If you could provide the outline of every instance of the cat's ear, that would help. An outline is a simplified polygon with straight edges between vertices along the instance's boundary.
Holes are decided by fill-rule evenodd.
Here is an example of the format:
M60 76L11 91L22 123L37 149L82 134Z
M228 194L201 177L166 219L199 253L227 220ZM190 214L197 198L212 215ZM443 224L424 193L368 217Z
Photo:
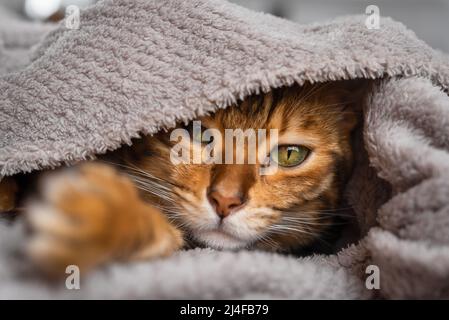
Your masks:
M350 104L344 105L342 110L341 125L342 130L346 133L349 134L352 132L361 121L362 117L361 113L355 110L356 106L357 105L352 103Z
M332 92L337 100L340 107L341 121L341 127L344 132L350 134L354 129L362 120L364 98L368 89L368 82L361 80L349 80L336 83L335 91Z

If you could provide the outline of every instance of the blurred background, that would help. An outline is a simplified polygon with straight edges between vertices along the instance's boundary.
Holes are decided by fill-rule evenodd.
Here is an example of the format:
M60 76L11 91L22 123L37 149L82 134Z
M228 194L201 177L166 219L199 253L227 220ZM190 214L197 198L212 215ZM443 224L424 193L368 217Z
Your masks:
M375 5L379 7L381 16L388 16L405 24L406 26L415 31L419 38L425 41L433 47L449 53L449 37L444 35L446 31L449 31L449 0L231 0L231 1L252 9L260 11L268 12L302 23L318 22L333 18L338 16L352 14L365 14L365 10L368 5Z
M416 32L418 36L433 47L449 53L449 37L444 35L449 28L449 0L229 0L243 6L256 10L270 13L302 23L317 22L343 15L354 14L365 14L365 10L368 5L378 5L381 16L389 16L403 23ZM71 4L83 7L93 3L97 0L0 0L0 4L5 3L15 8L19 12L25 15L30 19L41 20L51 20L55 21L61 18L64 12L63 8Z

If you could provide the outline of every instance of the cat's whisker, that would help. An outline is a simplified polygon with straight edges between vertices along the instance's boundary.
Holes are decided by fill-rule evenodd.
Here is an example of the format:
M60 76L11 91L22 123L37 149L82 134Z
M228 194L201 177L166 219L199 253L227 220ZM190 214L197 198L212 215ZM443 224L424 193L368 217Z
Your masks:
M152 204L150 205L162 211L167 214L168 217L181 217L183 216L183 212L178 209L180 208L171 208L161 205L163 206L157 205Z
M134 180L135 183L138 188L147 190L157 192L156 195L162 195L171 198L171 194L166 192L165 191L158 188L158 187L151 184L146 183L142 183L138 181Z
M164 195L157 190L152 189L137 185L137 188L143 191L145 191L159 197L164 200L169 201L173 201L173 199Z
M355 219L355 217L350 215L344 215L325 213L321 213L314 211L310 211L312 212L281 212L282 216L284 216L280 219L289 220L287 219L283 219L288 217L290 221L301 221L305 222L310 221L312 222L317 221L315 222L329 221L329 219L336 218L340 218L343 220L351 220ZM302 215L308 215L306 216L300 216Z
M318 223L306 221L286 221L289 225L302 227L302 226L321 227L327 227L331 224L327 223ZM347 225L350 223L348 222L331 222L332 226L336 226Z
M171 190L163 185L157 182L139 177L129 173L127 175L134 181L144 186L156 188L157 189L164 193L169 194Z
M181 229L185 230L189 225L189 223L185 222L180 222L179 219L174 219L172 218L168 220L172 223L173 223L173 225L180 229Z
M270 235L265 235L263 236L259 236L255 241L266 245L271 249L276 249L278 248L278 244L273 240L268 236Z
M296 221L314 221L327 220L331 217L341 217L354 218L354 216L350 215L344 215L336 213L337 214L331 213L327 213L325 212L321 213L317 211L311 211L309 212L282 212L282 219Z
M139 181L143 183L151 183L153 185L157 186L161 189L168 191L172 190L171 189L167 187L160 183L153 181L154 180L145 179L141 177L136 176L128 173L128 176L132 177L134 180Z
M161 182L160 186L164 188L169 191L170 190L171 190L170 186L177 186L177 185L169 181L159 178L133 164L129 164L117 163L104 160L100 160L100 161L127 169L127 170L132 172L133 175L137 174L143 177L148 178L152 180L156 180Z
M314 233L312 233L305 230L301 228L289 226L281 225L275 225L273 226L272 226L268 229L271 231L285 232L286 234L290 233L299 234L304 234L315 237L317 235Z
M325 209L314 209L314 212L331 212L344 211L348 210L353 209L353 206L349 206L345 207L341 207ZM288 211L295 212L290 209L285 208L273 207L273 209L280 211ZM298 212L307 212L300 209L298 209ZM296 207L295 205L293 208Z
M327 217L326 219L323 217L318 216L316 217L304 217L296 216L298 217L292 216L284 216L280 218L282 219L280 220L291 221L298 221L305 222L316 221L327 220Z
M332 248L331 244L320 237L316 236L319 234L315 233L309 232L302 229L295 228L283 226L281 225L276 225L271 227L270 226L269 230L272 234L285 235L299 237L302 235L300 234L305 234L322 243L327 246L327 247ZM327 232L321 232L321 234L325 234Z
M170 194L166 194L160 190L156 188L150 187L152 186L136 185L137 188L143 191L145 191L152 194L164 199L165 200L173 200Z
M341 213L329 211L330 212L316 210L314 211L300 211L302 210L294 211L290 211L278 210L280 213L291 216L295 216L299 218L308 219L326 219L330 217L338 217L350 219L354 219L355 215ZM308 216L306 217L300 215L317 215L317 217L312 217Z
M143 189L155 191L153 192L157 195L159 195L164 196L171 199L172 197L172 195L171 194L152 185L140 183L136 181L137 187Z
M294 220L281 219L281 221L285 221L286 222L290 225L295 226L326 226L329 224L325 223L312 222L310 221L298 220L294 221Z

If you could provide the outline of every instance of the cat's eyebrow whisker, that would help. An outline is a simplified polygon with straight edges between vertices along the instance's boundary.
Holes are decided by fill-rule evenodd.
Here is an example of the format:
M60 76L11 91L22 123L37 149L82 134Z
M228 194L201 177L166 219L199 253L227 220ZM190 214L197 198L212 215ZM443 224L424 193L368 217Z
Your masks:
M312 86L309 90L304 92L304 95L301 96L299 101L298 104L302 104L305 101L311 97L315 94L319 93L320 91L325 89L328 85L329 87L329 83L326 83L320 86Z

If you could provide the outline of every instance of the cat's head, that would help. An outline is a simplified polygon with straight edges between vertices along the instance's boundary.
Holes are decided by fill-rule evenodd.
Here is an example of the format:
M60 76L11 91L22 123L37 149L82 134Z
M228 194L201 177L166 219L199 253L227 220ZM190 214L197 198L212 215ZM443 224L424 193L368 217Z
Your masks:
M203 132L208 129L216 129L222 136L214 136L215 148L213 154L221 153L223 163L227 152L225 129L257 130L267 129L266 147L271 136L269 129L277 129L277 152L267 147L266 160L277 165L271 174L261 174L261 168L269 165L258 160L249 164L249 143L245 143L244 164L236 164L235 155L233 164L193 164L194 153L203 150L209 142L201 142L202 133L194 132L192 123L176 128L184 130L190 138L188 142L190 163L173 163L173 147L178 146L176 154L180 153L179 146L183 145L178 138L171 142L173 131L144 138L132 147L126 159L130 174L134 175L137 184L151 201L161 208L196 242L215 248L232 249L250 247L261 247L278 250L306 246L321 236L332 222L332 211L338 206L343 182L349 173L352 165L351 132L357 123L357 113L347 106L354 102L344 85L338 84L307 85L303 87L295 86L275 90L271 93L250 97L238 105L219 111L212 115L199 118ZM236 154L237 141L233 140L235 145L230 149ZM256 145L256 153L263 149Z

